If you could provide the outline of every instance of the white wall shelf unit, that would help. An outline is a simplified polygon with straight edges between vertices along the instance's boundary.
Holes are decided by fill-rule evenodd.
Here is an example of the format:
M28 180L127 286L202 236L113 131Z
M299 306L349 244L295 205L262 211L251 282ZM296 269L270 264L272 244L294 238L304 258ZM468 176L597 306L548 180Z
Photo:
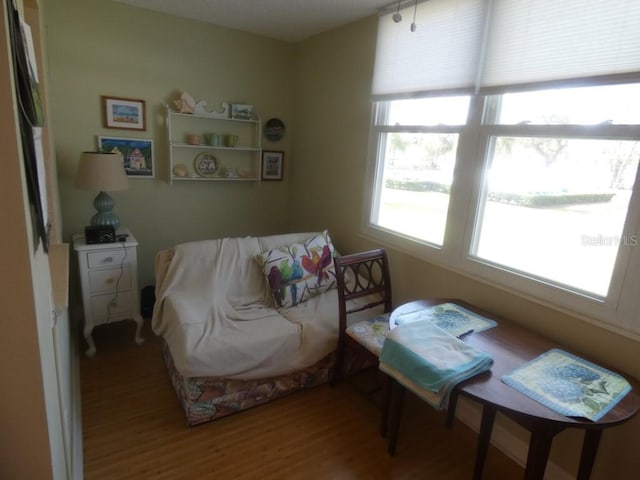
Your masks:
M177 181L256 182L260 182L262 149L261 144L261 122L259 118L248 120L210 115L189 114L174 112L167 106L166 120L169 156L168 184ZM230 136L235 136L236 142L233 146L225 140Z

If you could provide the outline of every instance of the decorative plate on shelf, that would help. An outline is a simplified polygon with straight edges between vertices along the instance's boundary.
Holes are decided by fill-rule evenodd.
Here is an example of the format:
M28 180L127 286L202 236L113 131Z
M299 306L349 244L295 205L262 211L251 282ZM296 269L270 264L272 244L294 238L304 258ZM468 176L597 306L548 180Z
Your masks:
M218 163L216 157L211 154L206 152L202 152L196 156L194 164L194 168L199 175L206 177L210 177L215 175L218 169Z
M265 123L264 130L264 134L267 139L271 141L279 141L283 136L285 132L285 125L280 119L276 118L271 118Z

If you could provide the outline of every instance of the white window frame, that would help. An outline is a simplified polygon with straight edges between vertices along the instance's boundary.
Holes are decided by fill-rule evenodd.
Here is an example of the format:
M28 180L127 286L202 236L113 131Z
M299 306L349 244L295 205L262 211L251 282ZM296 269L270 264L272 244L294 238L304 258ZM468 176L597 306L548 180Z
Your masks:
M363 235L420 259L475 279L519 296L554 308L621 334L640 340L640 297L635 286L640 285L640 246L621 245L612 274L609 292L604 299L590 294L477 258L470 254L482 195L484 173L488 167L488 154L489 141L492 136L542 135L593 138L640 139L640 126L616 125L583 126L573 125L492 125L482 123L483 110L488 97L483 95L472 95L467 125L460 127L433 126L385 126L376 121L383 112L387 101L373 102L373 109L367 173L367 187L365 191ZM439 247L372 224L370 220L380 186L379 160L384 154L380 140L383 133L398 132L443 133L459 132L458 150L443 246ZM640 169L637 174L622 235L640 237Z

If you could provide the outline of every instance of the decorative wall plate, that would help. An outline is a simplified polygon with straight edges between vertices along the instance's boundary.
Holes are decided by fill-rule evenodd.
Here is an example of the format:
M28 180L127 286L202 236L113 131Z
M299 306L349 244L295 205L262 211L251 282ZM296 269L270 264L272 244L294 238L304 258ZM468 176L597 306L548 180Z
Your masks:
M196 156L194 164L194 168L199 175L206 177L210 177L215 175L218 169L218 163L216 157L211 154L206 152L202 152Z
M264 130L264 134L267 139L271 141L278 141L284 136L285 130L285 125L280 119L276 118L271 118L265 123Z

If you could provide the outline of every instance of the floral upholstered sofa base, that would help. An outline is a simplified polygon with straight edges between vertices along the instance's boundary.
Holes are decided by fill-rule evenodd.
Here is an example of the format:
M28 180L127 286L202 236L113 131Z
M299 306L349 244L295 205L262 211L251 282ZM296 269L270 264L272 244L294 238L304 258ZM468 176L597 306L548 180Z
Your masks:
M183 377L176 369L166 342L163 347L163 354L173 386L186 413L188 426L191 426L217 419L273 400L294 392L319 385L328 381L329 370L334 361L334 353L329 355L311 367L290 374L270 378L246 381L207 377Z

